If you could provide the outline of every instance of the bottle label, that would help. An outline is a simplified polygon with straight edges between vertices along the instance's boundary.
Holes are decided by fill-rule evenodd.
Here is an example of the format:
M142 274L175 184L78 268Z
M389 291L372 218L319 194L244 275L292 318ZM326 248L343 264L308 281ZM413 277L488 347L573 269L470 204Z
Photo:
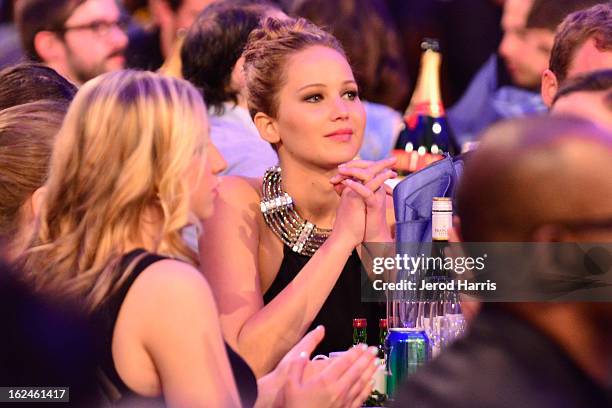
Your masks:
M437 241L448 241L449 237L449 231L452 226L452 212L436 212L432 214L432 240Z
M411 104L406 110L404 117L407 123L410 124L412 120L416 120L420 116L430 116L434 118L445 117L445 110L443 104L440 102L422 101L415 103Z

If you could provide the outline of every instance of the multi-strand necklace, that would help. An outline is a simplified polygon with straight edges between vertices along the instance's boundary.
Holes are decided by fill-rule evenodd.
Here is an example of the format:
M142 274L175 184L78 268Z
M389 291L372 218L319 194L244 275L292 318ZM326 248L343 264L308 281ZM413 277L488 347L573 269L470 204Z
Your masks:
M325 241L331 232L331 229L325 229L319 228L314 224L302 218L295 209L292 197L281 189L281 169L277 165L268 169L263 177L262 192L262 198L260 204L261 211L267 224L285 245L289 246L293 251L302 255L312 256L315 252Z

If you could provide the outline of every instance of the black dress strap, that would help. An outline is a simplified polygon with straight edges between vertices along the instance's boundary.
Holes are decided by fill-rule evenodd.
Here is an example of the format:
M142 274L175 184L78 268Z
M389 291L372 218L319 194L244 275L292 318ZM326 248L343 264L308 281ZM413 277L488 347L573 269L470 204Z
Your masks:
M107 302L107 312L114 323L116 323L120 309L131 286L144 270L154 263L169 258L161 255L149 253L142 249L135 249L124 256L121 261L120 268L122 271L129 267L132 262L140 256L143 256L137 263L121 285L111 296Z
M133 261L142 256L124 281L97 310L94 314L94 320L97 327L100 331L100 353L101 357L100 370L100 378L102 386L111 400L116 401L127 396L142 398L137 396L134 392L130 390L120 377L115 367L112 352L112 344L114 329L121 307L129 290L134 282L147 267L154 263L168 258L160 255L147 253L144 249L136 249L123 256L120 262L119 269L122 271L129 267Z

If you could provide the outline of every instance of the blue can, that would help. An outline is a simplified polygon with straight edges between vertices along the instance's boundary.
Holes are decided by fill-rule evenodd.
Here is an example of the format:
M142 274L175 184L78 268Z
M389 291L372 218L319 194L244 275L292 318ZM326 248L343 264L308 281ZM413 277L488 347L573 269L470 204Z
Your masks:
M429 340L424 330L412 328L390 328L388 335L385 341L385 346L387 354L387 395L392 398L398 388L406 378L429 360L430 356L430 349Z

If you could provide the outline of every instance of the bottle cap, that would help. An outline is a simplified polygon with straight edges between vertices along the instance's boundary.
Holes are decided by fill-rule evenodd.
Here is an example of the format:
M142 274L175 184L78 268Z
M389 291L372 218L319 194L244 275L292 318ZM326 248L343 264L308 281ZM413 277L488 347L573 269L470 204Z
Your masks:
M432 202L432 211L437 212L435 211L448 212L452 212L452 199L447 197L433 197Z
M421 49L424 50L431 50L436 52L440 52L440 48L438 39L430 38L424 38L422 42L421 43Z
M385 317L384 319L380 319L379 322L379 328L386 328L388 327L387 320Z
M357 318L353 319L353 327L356 328L366 328L367 326L367 319L363 318Z

